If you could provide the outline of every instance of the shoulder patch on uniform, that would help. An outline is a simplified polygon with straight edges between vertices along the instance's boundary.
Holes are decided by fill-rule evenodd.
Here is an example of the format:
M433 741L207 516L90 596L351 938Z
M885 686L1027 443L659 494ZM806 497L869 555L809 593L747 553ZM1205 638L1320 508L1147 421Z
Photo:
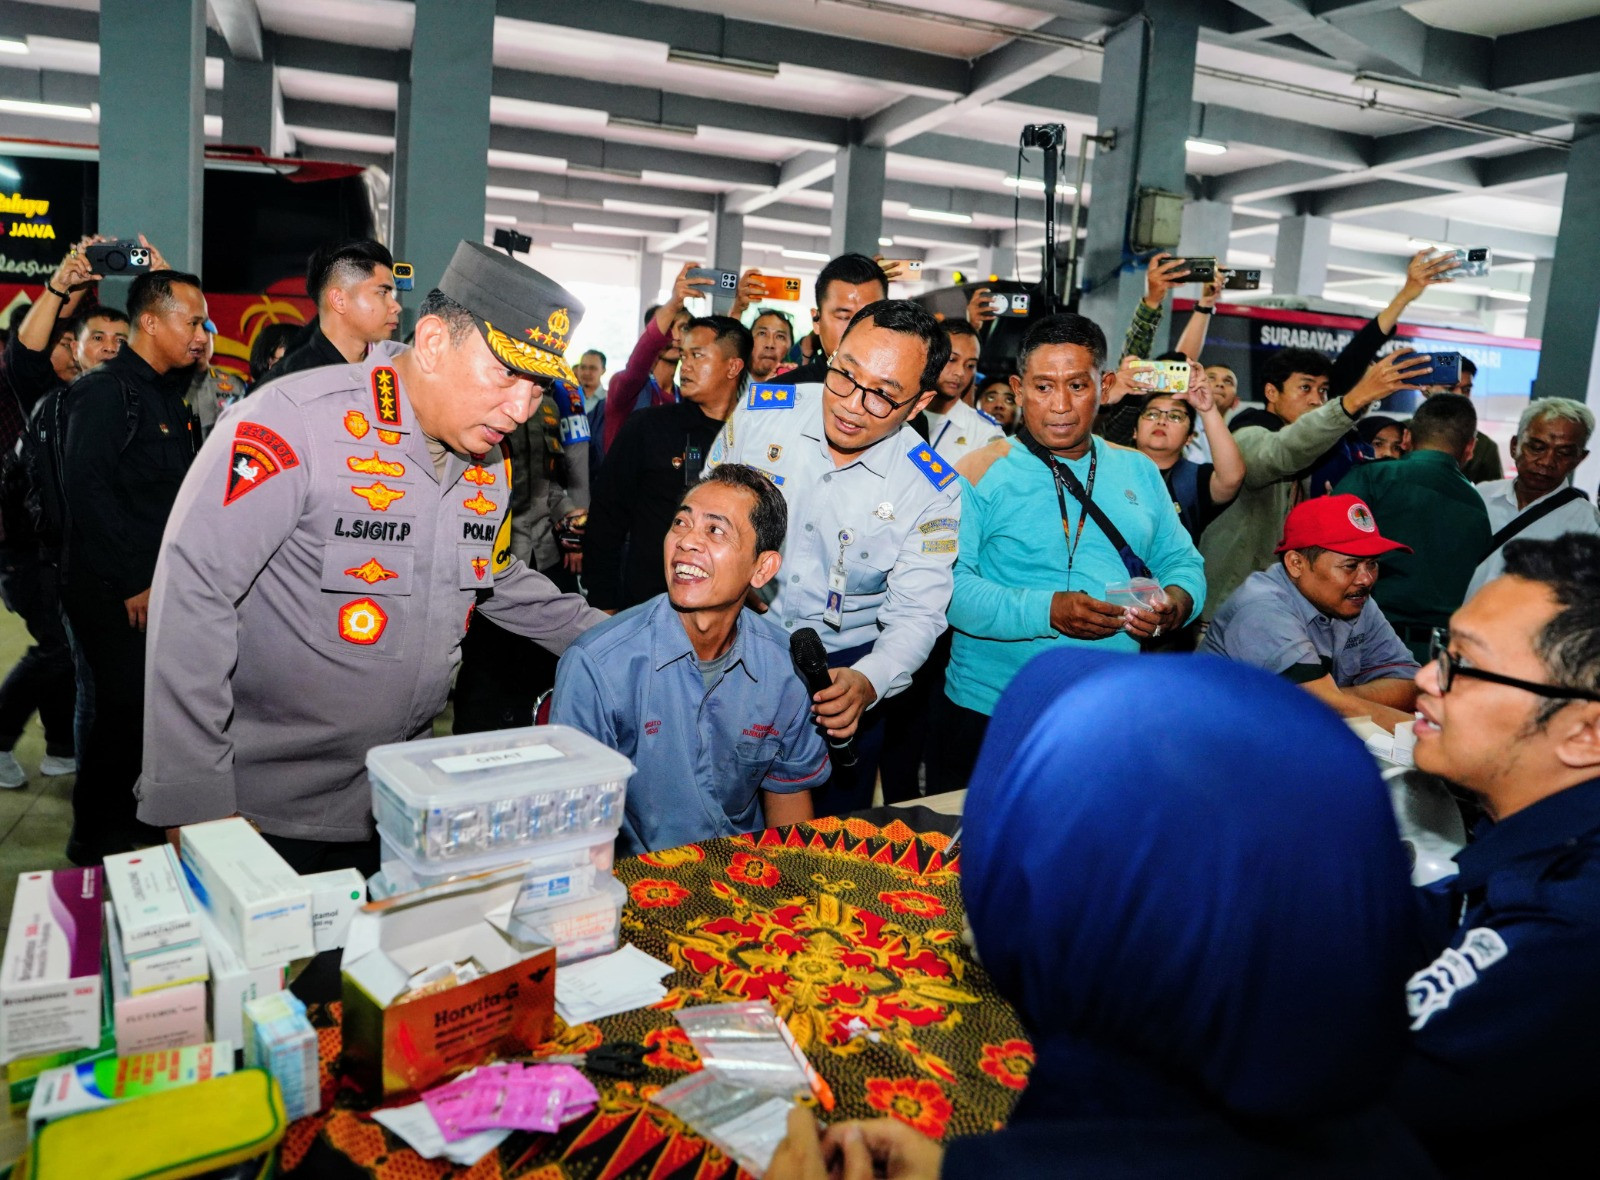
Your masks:
M398 400L398 375L391 366L378 366L373 369L371 375L371 384L375 413L379 422L390 427L397 427L401 425L401 413Z
M223 504L227 506L280 472L299 465L298 457L292 447L275 431L254 422L242 421L236 427Z
M1431 965L1413 975L1407 984L1406 993L1412 1031L1420 1030L1434 1014L1448 1007L1457 992L1475 983L1483 971L1506 956L1508 948L1501 935L1491 927L1475 927L1467 932L1459 948L1447 947Z
M907 453L913 465L917 467L937 490L943 490L958 477L955 468L941 457L930 445L918 442Z
M927 534L940 531L946 531L955 532L959 530L959 521L955 518L941 517L929 520L918 526L918 531L923 534Z
M797 397L795 385L764 382L750 384L747 398L746 407L751 410L791 409L796 403Z
M956 538L941 538L922 541L921 552L926 553L957 553L958 542Z

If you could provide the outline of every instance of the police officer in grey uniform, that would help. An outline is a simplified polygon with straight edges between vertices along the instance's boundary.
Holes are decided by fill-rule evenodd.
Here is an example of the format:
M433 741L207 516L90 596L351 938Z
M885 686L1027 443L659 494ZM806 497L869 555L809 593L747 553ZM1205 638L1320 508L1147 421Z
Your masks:
M814 713L831 739L856 736L857 764L853 769L840 766L816 802L819 816L869 807L882 739L881 711L868 709L907 687L946 626L960 518L960 480L951 466L906 423L930 402L950 350L946 333L928 311L906 300L883 300L863 307L851 321L820 383L797 386L754 383L713 447L707 468L727 461L747 464L770 475L783 492L791 515L783 567L768 609L786 631L808 626L818 631L828 652L833 685L814 697Z
M582 306L543 275L477 243L463 241L438 287L423 303L411 348L384 342L364 362L311 370L270 383L224 415L185 480L164 537L151 600L143 773L137 789L140 819L165 828L236 814L251 819L299 872L352 865L371 873L377 859L364 757L371 746L426 736L445 699L460 645L475 610L557 652L604 616L510 555L506 523L508 474L499 443L538 406L543 382L571 375L562 356Z

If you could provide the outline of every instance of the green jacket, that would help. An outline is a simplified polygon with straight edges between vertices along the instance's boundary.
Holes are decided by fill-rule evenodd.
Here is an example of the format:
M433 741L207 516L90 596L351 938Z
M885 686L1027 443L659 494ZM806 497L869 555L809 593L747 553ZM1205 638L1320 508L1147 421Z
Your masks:
M1203 618L1209 620L1251 573L1270 567L1276 560L1274 551L1282 536L1284 523L1292 506L1306 495L1306 479L1300 476L1351 429L1355 419L1346 411L1341 398L1335 398L1274 432L1262 426L1246 426L1233 433L1246 465L1245 481L1236 499L1206 530L1199 545L1206 567L1207 597Z

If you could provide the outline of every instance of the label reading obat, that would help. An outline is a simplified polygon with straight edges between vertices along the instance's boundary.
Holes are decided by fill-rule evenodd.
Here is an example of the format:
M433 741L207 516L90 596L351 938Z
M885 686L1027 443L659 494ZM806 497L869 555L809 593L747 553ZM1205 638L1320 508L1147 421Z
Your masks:
M519 764L559 759L564 754L548 745L532 745L513 749L451 756L433 759L432 764L445 774L455 774Z

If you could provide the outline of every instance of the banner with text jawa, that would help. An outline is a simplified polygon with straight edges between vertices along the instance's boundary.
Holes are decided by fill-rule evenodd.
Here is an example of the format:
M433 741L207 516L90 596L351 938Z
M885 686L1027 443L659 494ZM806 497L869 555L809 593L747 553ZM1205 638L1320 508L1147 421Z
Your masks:
M303 279L284 280L263 293L236 294L206 293L208 314L218 328L213 364L248 379L250 353L257 334L267 325L277 323L304 324L314 313L314 304L303 295ZM42 281L23 285L0 279L0 326L14 329L21 322L33 300L42 293ZM52 272L69 246L56 251L48 273Z
M63 255L85 233L84 185L84 161L22 158L0 157L0 283L39 284L53 272Z

